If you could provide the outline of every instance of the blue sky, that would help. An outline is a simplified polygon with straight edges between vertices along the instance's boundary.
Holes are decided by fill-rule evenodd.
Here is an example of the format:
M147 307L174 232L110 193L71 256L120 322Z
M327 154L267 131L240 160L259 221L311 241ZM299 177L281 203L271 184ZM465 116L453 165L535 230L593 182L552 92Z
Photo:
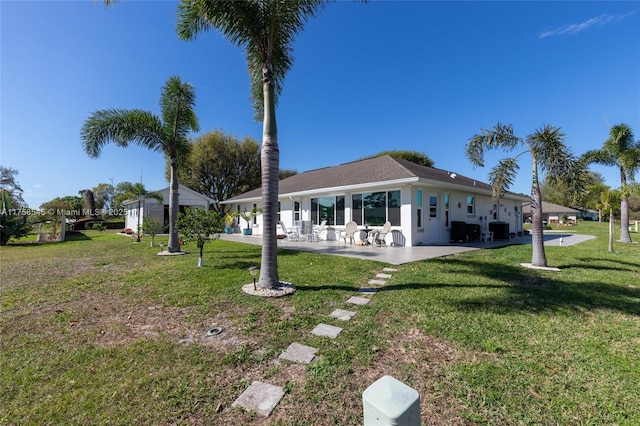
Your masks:
M340 164L390 149L413 150L427 154L438 167L486 182L490 167L507 154L499 152L488 154L486 168L473 168L464 156L465 144L473 134L498 122L511 123L522 138L546 124L558 126L567 134L566 143L578 154L600 147L608 135L608 124L627 122L640 139L640 1L578 2L439 2L371 1L365 4L342 1L328 5L297 39L294 46L295 64L287 76L277 112L281 167L303 171ZM262 124L254 121L244 54L215 31L201 34L195 42L183 42L175 34L177 1L124 1L111 8L95 1L0 1L0 60L0 164L17 169L26 202L33 208L57 196L74 195L101 182L142 181L149 190L166 188L163 155L134 146L124 149L109 144L97 161L86 156L78 135L85 119L95 110L109 108L142 108L159 114L160 89L172 74L195 85L201 133L217 129L240 137L249 136L261 141ZM530 157L524 155L514 191L529 193L531 180ZM613 168L594 167L612 188L619 186L619 177Z

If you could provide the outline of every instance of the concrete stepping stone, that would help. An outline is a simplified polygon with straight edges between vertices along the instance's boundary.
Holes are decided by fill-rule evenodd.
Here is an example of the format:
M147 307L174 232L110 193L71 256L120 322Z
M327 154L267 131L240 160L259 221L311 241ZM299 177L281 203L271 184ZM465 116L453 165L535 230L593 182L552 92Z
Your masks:
M329 325L320 323L310 332L313 334L318 336L327 337L334 339L338 336L343 329L342 328Z
M255 412L259 415L266 417L268 417L284 395L283 388L258 381L254 381L232 404L233 407L241 407L246 410Z
M281 354L280 353L279 358L295 362L306 364L310 363L314 359L317 349L309 346L306 346L295 342L290 344L288 348Z
M364 288L364 287L357 290L362 294L374 294L378 292L378 289L374 288Z
M353 296L354 297L350 297L346 302L347 303L358 305L365 305L369 303L370 301L370 299L368 298Z
M354 316L355 316L356 312L339 309L335 309L330 315L332 317L341 320L345 321L349 321Z
M368 281L368 284L380 285L384 285L386 284L386 280L374 279L372 279Z
M399 269L388 267L386 267L382 269L384 270L382 271L387 272L395 272Z
M393 278L391 274L379 273L375 275L377 276L375 277L385 279Z

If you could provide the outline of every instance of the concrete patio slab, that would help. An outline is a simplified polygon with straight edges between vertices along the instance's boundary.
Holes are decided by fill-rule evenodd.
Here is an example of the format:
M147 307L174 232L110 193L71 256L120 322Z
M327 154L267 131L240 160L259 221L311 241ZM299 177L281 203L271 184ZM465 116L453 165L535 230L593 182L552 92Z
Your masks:
M240 395L232 404L233 407L241 407L246 410L255 412L259 415L266 417L268 417L284 395L283 388L258 381L254 381L247 390Z
M344 321L348 321L353 318L354 315L355 317L356 312L339 309L335 309L330 315L331 317Z
M279 358L295 362L306 364L310 363L314 359L317 349L315 348L297 343L294 342L290 344L288 348L281 354L280 353Z
M384 285L386 284L386 280L376 279L372 279L368 281L368 284L380 285Z
M313 334L318 336L327 337L334 339L338 336L343 329L342 328L329 325L320 323L310 332Z
M364 287L357 290L362 294L374 294L378 292L379 290L375 288L364 288Z
M392 278L392 276L391 274L379 273L375 275L377 278L386 279Z
M347 303L358 305L365 305L369 303L370 301L370 299L362 297L352 296L354 297L350 297L346 302Z
M399 270L396 268L385 267L384 269L383 267L383 271L386 272L395 272Z
M391 265L399 265L434 258L454 255L474 250L496 248L512 245L531 244L531 235L524 236L502 240L466 243L462 244L456 243L437 245L429 245L409 247L391 247L373 248L366 246L345 245L338 241L320 241L311 243L294 241L278 240L278 248L313 252L321 254L334 255L378 261ZM544 238L544 245L559 245L559 238L563 235L563 245L567 246L575 244L594 237L585 235L555 234L545 231ZM220 234L220 239L224 240L257 245L262 245L262 237L258 235L246 236L239 234Z

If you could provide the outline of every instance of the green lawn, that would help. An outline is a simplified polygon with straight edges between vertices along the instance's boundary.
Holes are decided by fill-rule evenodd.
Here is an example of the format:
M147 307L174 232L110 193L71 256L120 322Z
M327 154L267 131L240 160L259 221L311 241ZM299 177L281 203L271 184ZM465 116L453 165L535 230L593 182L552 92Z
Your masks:
M260 262L259 246L217 241L205 245L205 267L197 268L197 249L187 256L159 257L146 238L139 245L120 235L88 231L62 244L25 244L0 247L0 424L285 424L362 424L362 390L387 373L419 390L424 424L505 424L640 425L640 245L615 243L615 253L607 253L607 224L585 222L569 230L599 237L576 246L547 247L549 265L561 268L561 273L519 268L518 263L531 261L531 246L505 247L403 265L366 307L343 304L387 265L378 262L283 250L278 255L280 278L297 286L295 295L278 300L245 296L239 289L251 281L247 268ZM284 387L286 395L267 420L230 405L255 379ZM318 348L319 358L307 366L277 360L278 355L293 341ZM345 328L336 340L313 336L308 332L321 322ZM341 322L327 316L336 308L358 311L350 322ZM225 328L221 335L207 338L205 332L217 324Z

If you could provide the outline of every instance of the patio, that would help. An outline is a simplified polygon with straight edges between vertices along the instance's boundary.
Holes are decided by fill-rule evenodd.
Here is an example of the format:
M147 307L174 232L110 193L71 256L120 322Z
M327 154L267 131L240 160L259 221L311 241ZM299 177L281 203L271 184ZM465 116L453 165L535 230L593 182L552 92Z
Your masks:
M442 257L479 249L495 248L518 244L531 244L531 235L502 240L468 243L454 243L446 245L433 245L408 247L382 246L378 247L373 245L363 246L346 244L342 241L319 241L315 242L279 240L277 245L281 248L372 260L394 265L398 265L438 257ZM545 233L545 246L560 245L569 246L596 237L584 235L571 234L566 233ZM262 245L262 236L245 236L241 234L221 234L220 238L224 240L258 245Z

